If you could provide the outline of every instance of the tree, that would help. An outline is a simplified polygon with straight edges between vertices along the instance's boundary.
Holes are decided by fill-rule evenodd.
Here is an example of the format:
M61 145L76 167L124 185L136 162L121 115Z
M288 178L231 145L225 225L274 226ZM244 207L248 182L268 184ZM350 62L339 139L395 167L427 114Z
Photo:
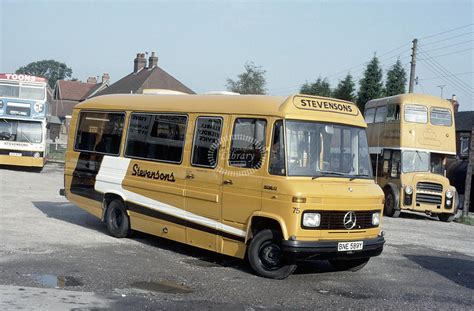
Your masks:
M331 97L331 90L330 85L326 78L322 79L320 76L314 83L310 83L306 82L307 83L303 84L300 90L300 94L313 95L318 96Z
M227 88L229 91L236 92L242 94L265 94L266 90L265 88L266 82L265 75L266 71L257 66L252 62L247 62L244 66L245 72L239 74L237 80L227 79Z
M399 58L396 63L387 71L387 75L385 87L385 95L389 96L406 93L406 89L407 77L406 72Z
M65 64L54 60L43 60L30 63L25 66L19 68L16 72L18 74L20 73L47 78L49 84L51 88L54 88L57 80L61 80L72 76L72 69Z
M359 81L359 89L357 101L357 105L363 113L365 105L369 100L382 97L383 95L382 68L380 68L378 59L375 55L367 66L367 67L364 73L364 77Z
M333 97L344 100L351 101L351 102L355 101L355 84L353 80L352 76L349 72L344 80L340 81L333 93Z

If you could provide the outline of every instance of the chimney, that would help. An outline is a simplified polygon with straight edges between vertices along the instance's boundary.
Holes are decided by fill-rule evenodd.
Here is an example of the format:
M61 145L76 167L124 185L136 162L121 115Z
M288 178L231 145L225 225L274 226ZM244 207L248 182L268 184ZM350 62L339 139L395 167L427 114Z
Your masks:
M137 55L135 59L134 60L134 70L133 72L135 73L146 67L146 61L145 54L143 53L137 53Z
M97 84L97 80L96 77L90 77L87 79L87 83L90 84Z
M155 57L155 52L152 52L150 57L149 58L149 69L151 69L157 66L158 61L158 57L156 55Z
M110 77L108 73L104 73L102 76L102 83L106 82L110 80Z
M458 102L455 94L453 94L451 99L449 101L452 103L453 107L454 113L457 113L459 108L459 102Z

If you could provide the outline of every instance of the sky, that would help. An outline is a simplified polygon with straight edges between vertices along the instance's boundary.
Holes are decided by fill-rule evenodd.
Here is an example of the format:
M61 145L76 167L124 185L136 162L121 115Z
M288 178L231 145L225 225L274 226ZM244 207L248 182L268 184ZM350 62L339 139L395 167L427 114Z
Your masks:
M227 78L235 79L244 69L245 62L253 62L266 71L267 93L273 95L286 95L297 93L302 84L315 81L318 77L327 78L333 88L349 71L357 81L362 77L366 64L375 54L379 57L385 78L387 69L399 58L409 73L412 39L419 38L419 48L416 70L418 81L414 91L449 98L455 93L462 110L474 110L474 8L473 1L393 1L139 1L42 1L0 0L0 72L9 73L31 62L47 59L52 59L66 63L73 71L73 77L83 81L90 77L110 73L112 83L133 71L133 60L138 52L156 52L159 58L158 65L197 93L225 90Z

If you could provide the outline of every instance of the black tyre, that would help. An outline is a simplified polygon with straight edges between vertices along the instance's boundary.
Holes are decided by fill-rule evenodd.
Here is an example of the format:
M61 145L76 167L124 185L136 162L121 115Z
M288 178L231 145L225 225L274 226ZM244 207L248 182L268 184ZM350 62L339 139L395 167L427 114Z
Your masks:
M439 215L438 213L438 218L440 221L447 222L452 222L454 220L455 216L455 214L445 213L440 213Z
M385 215L391 217L398 217L400 214L400 210L398 209L396 197L392 190L393 189L388 188L384 190L385 195L384 214Z
M258 275L269 278L276 279L284 279L293 273L296 268L296 264L287 262L283 256L281 245L282 236L277 230L265 229L257 233L251 241L248 251L248 260L251 267Z
M124 238L129 236L130 230L130 223L128 215L124 205L121 200L116 199L109 203L107 209L105 216L105 220L107 228L110 234L115 237L120 238Z
M370 259L371 258L360 258L362 259L358 259L338 260L329 260L330 264L338 271L352 271L354 272L359 270L366 266Z

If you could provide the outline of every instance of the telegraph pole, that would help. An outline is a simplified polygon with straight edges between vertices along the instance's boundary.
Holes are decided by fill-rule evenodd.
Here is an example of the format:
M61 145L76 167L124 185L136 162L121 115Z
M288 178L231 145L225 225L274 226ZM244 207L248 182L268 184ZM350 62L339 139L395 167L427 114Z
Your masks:
M413 93L414 87L415 78L416 58L417 47L418 39L414 39L412 42L413 44L411 57L411 68L410 72L409 89L409 93Z

